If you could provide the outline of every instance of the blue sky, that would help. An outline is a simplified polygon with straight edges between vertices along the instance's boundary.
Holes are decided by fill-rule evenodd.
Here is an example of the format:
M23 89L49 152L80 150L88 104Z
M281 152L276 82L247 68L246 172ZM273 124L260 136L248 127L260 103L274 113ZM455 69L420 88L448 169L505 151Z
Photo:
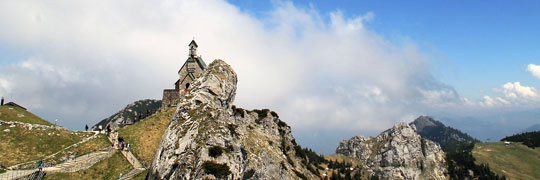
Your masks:
M540 5L540 1L523 1L515 2L499 0L489 1L386 1L345 0L341 1L310 1L300 0L293 1L295 5L308 8L312 7L323 14L339 10L344 12L348 16L356 16L371 12L375 14L374 20L366 24L367 27L383 35L387 40L400 42L402 38L409 38L417 43L421 50L433 55L434 74L444 82L454 87L462 96L474 99L480 99L493 88L498 87L506 82L519 81L530 86L540 87L540 81L525 71L529 63L540 63ZM279 1L237 0L228 0L246 12L263 19L267 17L272 9L272 5Z
M176 73L187 57L187 45L194 36L199 46L198 51L208 65L213 59L223 59L232 66L239 76L235 106L247 109L269 108L279 113L282 120L291 125L295 137L300 144L326 154L332 154L339 141L355 135L373 136L399 122L410 122L420 115L431 115L445 123L481 139L489 138L495 140L539 123L540 105L540 46L540 1L446 1L442 2L424 1L333 1L177 0L148 2L143 0L107 1L27 1L7 0L0 2L0 94L10 101L15 101L49 121L59 118L59 124L70 129L82 129L84 124L92 125L114 113L128 104L141 99L161 99L163 89L170 88L178 78Z

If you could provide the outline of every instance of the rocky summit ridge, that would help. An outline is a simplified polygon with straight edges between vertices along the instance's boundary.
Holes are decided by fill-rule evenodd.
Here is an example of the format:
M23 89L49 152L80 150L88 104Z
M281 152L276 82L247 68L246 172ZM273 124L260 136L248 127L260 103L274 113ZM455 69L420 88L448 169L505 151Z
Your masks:
M200 78L194 82L188 94L181 98L173 117L161 140L148 173L148 179L315 179L319 178L307 169L308 160L299 156L297 151L299 147L291 133L290 127L280 120L277 114L268 110L247 111L232 105L236 93L237 75L230 66L221 60L215 60L205 70Z
M335 153L358 158L365 162L365 167L382 179L448 179L445 174L446 170L445 155L440 146L432 141L422 138L418 133L414 124L400 123L383 132L376 137L367 138L360 136L355 136L348 140L341 141Z
M135 123L153 114L160 108L161 104L161 100L149 99L142 99L144 100L139 100L127 105L125 107L109 117L102 120L90 128L92 130L97 131L100 124L104 130L109 124L113 130L123 127L123 126Z
M428 139L439 144L445 152L454 151L459 147L465 144L471 144L479 141L470 136L469 135L451 127L444 125L441 121L436 120L429 116L420 116L409 124L414 124L417 129L417 133L423 138Z

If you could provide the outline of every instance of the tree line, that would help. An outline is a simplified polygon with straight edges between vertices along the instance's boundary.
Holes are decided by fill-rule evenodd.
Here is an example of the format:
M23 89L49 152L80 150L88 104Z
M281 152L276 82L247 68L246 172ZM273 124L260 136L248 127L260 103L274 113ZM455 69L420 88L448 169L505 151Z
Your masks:
M500 140L502 141L521 142L525 145L533 149L537 147L540 147L540 131L535 131L533 132L528 132L517 134L511 135L513 136L508 136Z

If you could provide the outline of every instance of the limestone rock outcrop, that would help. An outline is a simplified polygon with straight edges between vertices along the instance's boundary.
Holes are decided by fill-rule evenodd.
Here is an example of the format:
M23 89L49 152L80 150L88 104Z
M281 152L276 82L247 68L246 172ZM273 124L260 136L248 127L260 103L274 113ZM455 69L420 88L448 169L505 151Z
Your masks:
M448 179L445 174L446 168L445 155L439 145L429 140L421 138L417 133L416 127L412 124L401 123L383 132L376 137L365 138L360 136L355 136L348 140L343 140L337 148L335 153L358 158L364 161L368 169L382 179Z
M261 110L247 111L232 105L236 93L237 75L230 66L221 60L215 60L206 68L201 77L193 83L188 93L180 99L175 114L163 136L149 170L148 179L302 179L319 179L306 168L307 160L297 155L298 148L292 135L290 127L280 120L276 113L268 110Z

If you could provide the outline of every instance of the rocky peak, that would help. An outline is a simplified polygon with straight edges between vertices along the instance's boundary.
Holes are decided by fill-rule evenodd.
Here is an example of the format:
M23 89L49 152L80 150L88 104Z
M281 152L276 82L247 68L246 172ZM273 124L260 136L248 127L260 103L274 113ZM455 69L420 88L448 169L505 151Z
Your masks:
M308 160L298 155L298 148L289 126L279 119L277 113L267 110L261 110L247 111L232 105L236 91L237 75L230 66L221 60L216 60L207 67L201 77L194 82L188 94L181 98L174 116L163 136L149 170L148 179L300 179L314 179L319 178L307 169Z
M420 116L411 123L413 124L417 127L418 131L422 131L424 127L432 127L436 126L441 123L433 119L432 117L428 116Z
M424 138L428 139L439 144L446 152L450 151L454 151L454 148L458 147L458 144L469 144L478 141L467 134L448 126L446 126L440 121L436 120L429 116L420 116L409 124L417 126L417 133Z
M426 139L421 138L417 133L416 127L412 124L400 123L383 132L376 137L365 138L360 136L355 136L348 140L343 140L337 148L336 153L358 158L364 161L367 167L375 174L384 179L446 179L444 172L446 171L445 161L444 159L445 155L438 144Z

